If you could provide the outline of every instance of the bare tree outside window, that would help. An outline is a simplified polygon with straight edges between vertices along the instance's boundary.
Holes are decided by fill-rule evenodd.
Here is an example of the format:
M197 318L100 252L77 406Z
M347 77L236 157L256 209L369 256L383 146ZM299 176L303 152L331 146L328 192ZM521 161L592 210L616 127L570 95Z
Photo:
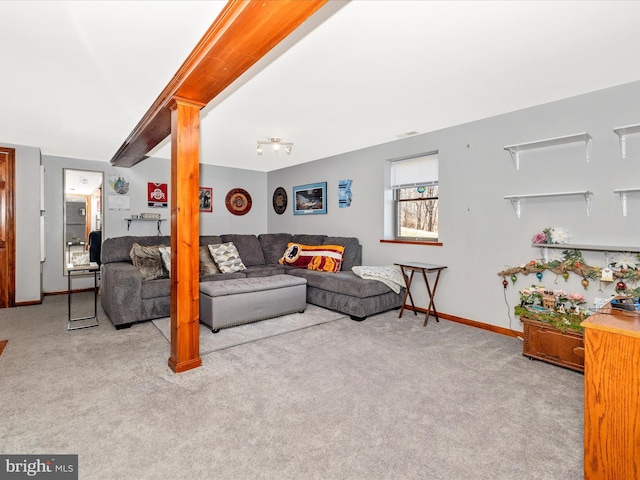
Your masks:
M398 188L396 194L398 218L398 237L420 238L434 240L438 237L438 185Z

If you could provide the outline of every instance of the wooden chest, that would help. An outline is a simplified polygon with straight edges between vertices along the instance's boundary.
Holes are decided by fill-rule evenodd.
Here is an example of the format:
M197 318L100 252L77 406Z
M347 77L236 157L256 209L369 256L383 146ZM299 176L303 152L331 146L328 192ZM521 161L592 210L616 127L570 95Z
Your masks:
M563 332L545 323L522 317L520 319L524 325L523 355L532 359L536 359L584 373L584 341L582 333L570 330Z

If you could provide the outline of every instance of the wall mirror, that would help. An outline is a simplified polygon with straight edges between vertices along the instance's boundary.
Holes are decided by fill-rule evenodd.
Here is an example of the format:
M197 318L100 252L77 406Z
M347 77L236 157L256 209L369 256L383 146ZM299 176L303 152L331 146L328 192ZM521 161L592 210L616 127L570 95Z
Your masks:
M103 172L86 170L63 169L63 178L64 204L63 211L63 268L66 275L68 264L83 265L92 262L100 263L100 255L102 239L103 219Z

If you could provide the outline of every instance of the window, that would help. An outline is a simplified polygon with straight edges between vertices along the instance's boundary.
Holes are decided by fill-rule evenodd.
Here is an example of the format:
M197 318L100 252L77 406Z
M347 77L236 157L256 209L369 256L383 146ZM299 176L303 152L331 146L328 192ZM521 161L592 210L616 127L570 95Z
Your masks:
M395 218L395 239L434 241L438 241L438 189L438 152L411 158L393 161L391 165L391 185L393 192L393 199Z

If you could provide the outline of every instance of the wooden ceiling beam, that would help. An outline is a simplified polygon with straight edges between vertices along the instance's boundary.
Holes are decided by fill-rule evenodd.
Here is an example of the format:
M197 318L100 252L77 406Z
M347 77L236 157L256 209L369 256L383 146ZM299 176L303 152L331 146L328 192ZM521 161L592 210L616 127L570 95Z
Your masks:
M155 101L110 161L113 166L130 167L145 159L145 155L171 134L171 114L170 107L175 97L206 105L325 4L329 0L230 0L172 79Z

